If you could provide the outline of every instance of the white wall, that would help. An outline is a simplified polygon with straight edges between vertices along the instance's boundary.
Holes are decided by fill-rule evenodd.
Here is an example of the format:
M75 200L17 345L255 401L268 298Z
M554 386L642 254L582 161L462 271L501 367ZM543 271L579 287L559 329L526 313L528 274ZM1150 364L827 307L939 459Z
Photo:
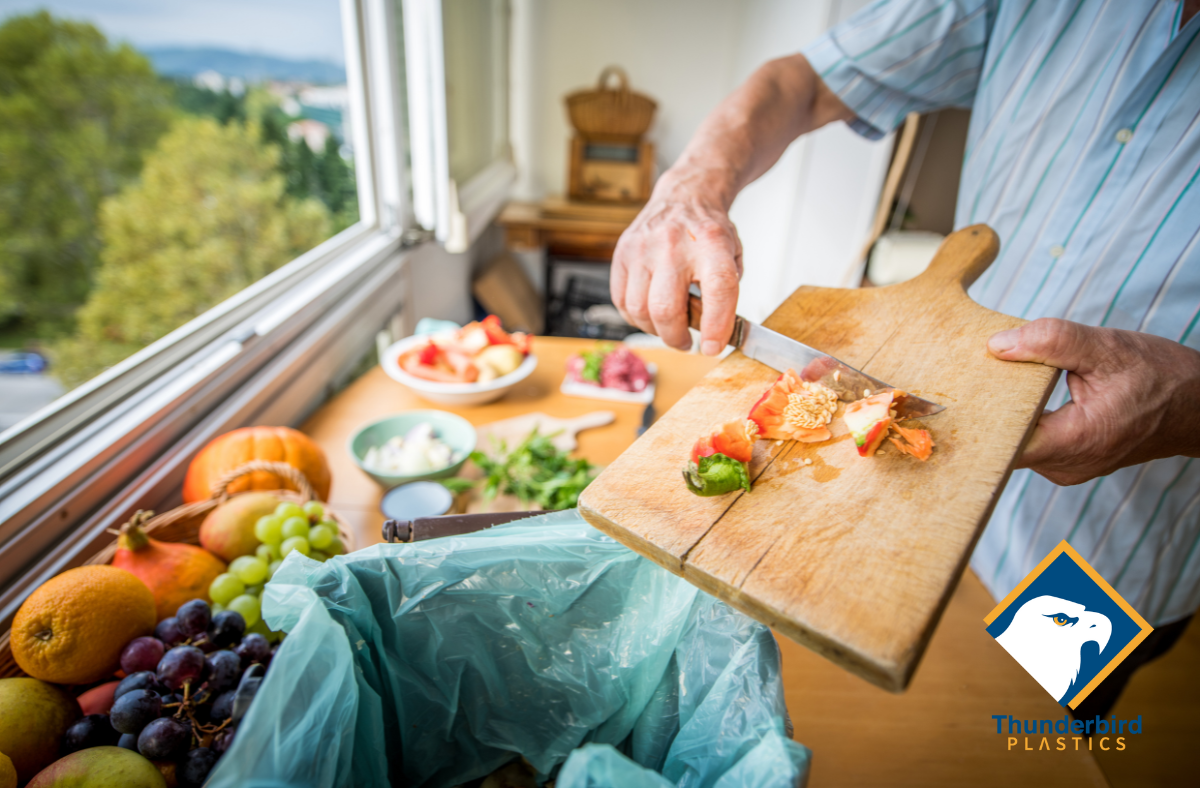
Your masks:
M567 146L570 134L562 98L570 92L593 85L602 68L613 63L625 68L635 89L656 98L660 108L650 135L656 144L660 172L676 159L699 124L716 104L765 60L796 51L830 25L865 4L867 0L514 0L513 145L520 176L515 195L526 200L565 191ZM751 319L762 319L790 292L803 283L839 286L852 282L886 166L891 144L867 143L845 127L826 129L793 145L773 170L743 192L731 211L743 244L746 269L738 310Z

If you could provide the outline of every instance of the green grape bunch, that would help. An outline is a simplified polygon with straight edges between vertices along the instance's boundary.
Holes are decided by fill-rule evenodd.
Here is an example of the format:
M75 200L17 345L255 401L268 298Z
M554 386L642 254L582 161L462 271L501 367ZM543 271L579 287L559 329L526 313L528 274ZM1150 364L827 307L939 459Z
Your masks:
M219 575L210 584L209 593L215 613L227 610L237 611L245 620L248 631L258 632L275 641L282 635L271 631L261 617L261 595L263 587L274 575L288 554L297 552L311 559L322 562L346 552L336 521L328 516L324 506L319 501L309 501L301 505L290 502L281 502L272 514L262 516L254 524L254 534L260 543L252 554L237 557L229 565L226 572Z

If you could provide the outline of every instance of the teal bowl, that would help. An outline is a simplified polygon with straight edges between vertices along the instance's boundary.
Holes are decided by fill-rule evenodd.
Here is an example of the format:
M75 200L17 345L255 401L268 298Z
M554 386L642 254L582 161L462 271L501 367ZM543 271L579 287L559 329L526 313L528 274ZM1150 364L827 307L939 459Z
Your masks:
M477 438L475 429L468 421L454 414L437 410L413 410L388 417L368 424L357 431L351 438L348 445L349 452L360 469L386 490L410 482L451 477L458 473L475 447ZM457 453L461 453L461 459L445 468L423 474L407 475L381 473L364 464L364 459L369 448L381 446L395 436L403 436L412 428L423 422L431 423L438 438L449 445Z

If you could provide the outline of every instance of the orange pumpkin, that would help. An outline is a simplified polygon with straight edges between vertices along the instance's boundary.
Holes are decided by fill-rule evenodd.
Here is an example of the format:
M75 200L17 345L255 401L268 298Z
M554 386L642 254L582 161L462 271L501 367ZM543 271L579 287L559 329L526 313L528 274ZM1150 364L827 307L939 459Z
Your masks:
M332 477L323 451L307 436L293 429L285 427L256 426L238 429L217 437L202 449L189 466L183 488L184 501L190 503L210 498L212 485L224 474L254 460L281 462L294 466L307 477L319 499L327 500ZM273 473L267 472L253 472L234 481L227 489L230 494L248 491L296 489L293 484Z

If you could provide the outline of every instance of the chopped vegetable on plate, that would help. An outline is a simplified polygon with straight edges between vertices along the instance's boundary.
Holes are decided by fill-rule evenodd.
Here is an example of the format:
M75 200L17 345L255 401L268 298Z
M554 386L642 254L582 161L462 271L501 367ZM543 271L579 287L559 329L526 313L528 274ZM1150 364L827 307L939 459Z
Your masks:
M568 377L576 382L629 392L643 391L651 383L651 374L644 361L623 345L600 344L595 349L570 357L567 362Z

